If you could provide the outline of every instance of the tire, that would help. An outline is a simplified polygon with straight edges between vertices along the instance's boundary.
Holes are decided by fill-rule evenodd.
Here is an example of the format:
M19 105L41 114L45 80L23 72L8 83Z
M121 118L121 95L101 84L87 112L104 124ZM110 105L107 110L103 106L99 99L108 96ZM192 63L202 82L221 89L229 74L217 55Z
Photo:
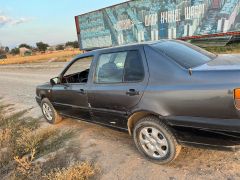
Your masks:
M159 164L168 164L172 162L176 159L179 154L181 150L181 146L177 142L176 138L170 128L158 118L154 116L147 116L138 121L135 126L133 132L134 141L137 148L143 156L147 157L146 158L154 163Z
M47 122L51 124L56 124L60 122L61 120L62 122L62 118L55 109L51 103L47 98L43 98L45 99L42 99L41 103L41 107L43 115ZM48 109L48 113L46 113L46 109Z

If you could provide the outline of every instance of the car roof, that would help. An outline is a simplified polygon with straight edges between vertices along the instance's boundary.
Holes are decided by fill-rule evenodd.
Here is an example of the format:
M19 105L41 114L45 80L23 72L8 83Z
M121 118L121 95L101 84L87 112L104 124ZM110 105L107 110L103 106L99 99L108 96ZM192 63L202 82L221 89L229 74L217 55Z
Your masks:
M119 49L120 48L128 48L143 46L147 45L151 45L159 43L173 41L177 42L177 40L161 39L163 40L153 41L149 41L145 42L135 43L124 45L117 46L104 48L94 49L96 50L89 51L85 53L79 55L75 58L80 58L86 56L92 56L97 53L102 51L115 50Z
M163 40L153 41L141 42L128 44L126 45L121 45L112 47L102 48L94 50L93 51L109 50L113 49L124 48L139 46L150 45L154 44L159 43L170 41L175 41L177 40L161 39Z

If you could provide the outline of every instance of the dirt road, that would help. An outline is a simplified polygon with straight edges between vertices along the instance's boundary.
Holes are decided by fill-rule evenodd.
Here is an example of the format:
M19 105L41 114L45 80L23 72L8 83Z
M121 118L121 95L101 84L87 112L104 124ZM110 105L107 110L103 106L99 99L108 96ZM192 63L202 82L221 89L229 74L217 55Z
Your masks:
M108 128L71 119L67 119L58 125L59 128L71 128L77 132L67 145L72 147L79 153L79 157L82 159L96 162L100 166L101 172L98 179L185 179L240 179L240 152L224 152L191 148L184 148L179 157L172 165L162 166L150 163L141 157L134 146L132 138L128 136L128 134L112 130ZM35 102L35 86L44 82L48 81L51 77L55 77L61 70L65 63L43 63L41 64L34 64L16 65L0 66L0 96L2 97L17 108L33 108L31 112L33 116L40 116L41 114L40 109Z

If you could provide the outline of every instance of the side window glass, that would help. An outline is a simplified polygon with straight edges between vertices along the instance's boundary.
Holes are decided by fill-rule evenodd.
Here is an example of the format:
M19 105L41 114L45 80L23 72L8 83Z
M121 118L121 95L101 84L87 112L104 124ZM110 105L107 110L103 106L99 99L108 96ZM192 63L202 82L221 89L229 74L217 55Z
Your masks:
M89 70L93 57L91 56L92 57L88 57L82 58L74 62L67 70L64 74L62 79L62 83L87 83L88 79Z
M144 76L144 69L141 57L138 51L129 51L126 59L125 66L124 82L135 82L143 80Z
M123 80L124 69L125 61L127 56L127 52L120 52L116 53L104 54L100 55L96 69L96 73L95 80L97 83L121 83Z

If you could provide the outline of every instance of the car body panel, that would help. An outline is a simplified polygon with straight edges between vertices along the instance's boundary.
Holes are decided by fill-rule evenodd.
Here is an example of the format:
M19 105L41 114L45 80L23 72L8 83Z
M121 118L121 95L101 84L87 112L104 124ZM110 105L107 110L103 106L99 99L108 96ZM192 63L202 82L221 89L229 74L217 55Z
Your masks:
M90 119L90 110L88 104L88 99L87 94L83 92L86 88L87 85L83 84L70 84L66 85L59 85L53 86L52 91L52 99L54 107L62 114L71 116L84 119Z
M147 88L140 104L139 105L139 109L143 109L156 112L163 116L167 116L171 115L176 116L194 116L198 117L200 116L208 118L238 118L238 112L235 107L233 97L233 90L240 86L240 80L236 77L240 75L240 70L232 71L226 71L204 70L202 71L193 69L191 76L187 70L183 70L180 68L173 68L175 63L168 60L152 50L148 49L146 54L147 58L152 60L148 61L150 69L149 71L151 77Z
M99 121L106 124L111 124L114 126L120 126L126 129L127 119L127 112L139 103L147 85L148 80L149 76L148 71L147 64L144 53L143 47L139 47L123 48L118 48L110 50L112 51L107 50L103 50L99 52L96 56L95 60L93 63L94 69L96 69L97 60L101 54L112 53L134 50L138 51L142 57L143 66L145 67L145 75L144 79L140 82L122 83L110 83L112 84L104 83L94 83L94 76L95 72L93 72L92 77L89 84L89 88L87 93L89 102L93 116L93 121ZM140 93L137 95L132 96L126 95L128 91L134 89Z

